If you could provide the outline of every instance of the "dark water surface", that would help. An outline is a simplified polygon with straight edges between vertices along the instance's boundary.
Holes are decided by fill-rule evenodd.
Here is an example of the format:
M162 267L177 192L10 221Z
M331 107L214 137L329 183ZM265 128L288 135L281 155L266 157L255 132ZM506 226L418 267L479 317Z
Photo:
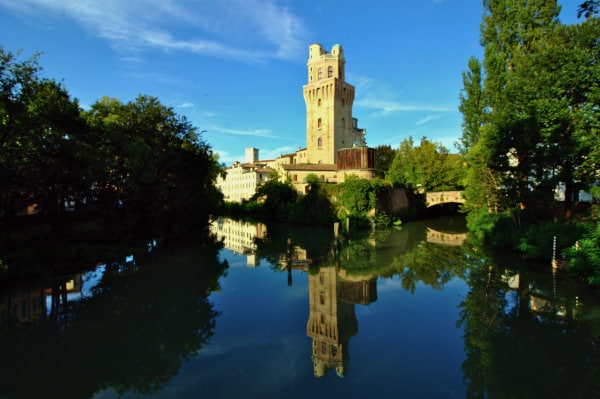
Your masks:
M357 239L336 241L330 230L270 227L221 220L212 229L226 247L197 243L158 249L146 258L102 266L92 271L0 293L0 397L5 398L322 398L454 398L477 397L502 398L594 398L600 393L600 309L597 294L568 280L562 273L524 271L513 258L488 255L466 243L463 218L443 218L407 224L400 230L380 232Z

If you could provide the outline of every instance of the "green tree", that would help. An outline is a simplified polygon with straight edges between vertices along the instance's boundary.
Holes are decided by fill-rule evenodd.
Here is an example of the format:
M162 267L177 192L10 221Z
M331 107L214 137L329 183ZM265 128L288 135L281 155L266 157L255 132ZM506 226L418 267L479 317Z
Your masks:
M124 105L117 99L104 98L94 104L86 114L88 123L95 134L100 157L98 164L102 168L96 185L98 189L97 195L107 212L112 213L119 223L126 222L126 226L142 231L145 235L168 234L183 234L191 228L196 229L205 226L210 215L214 215L222 199L213 183L221 169L213 155L210 146L202 140L196 129L185 118L178 115L169 107L164 106L154 97L140 96L135 100Z
M28 164L36 155L30 134L32 121L30 119L28 110L29 104L35 93L35 86L40 79L38 75L41 69L38 62L39 55L37 54L24 61L19 60L19 53L13 53L6 51L0 45L0 181L2 181L2 190L0 190L0 216L10 217L27 206L30 202L30 196L32 189L31 169Z
M462 161L457 155L449 154L448 150L440 144L429 141L426 137L422 138L419 146L415 147L413 139L409 137L401 142L400 146L385 178L398 186L411 186L417 188L422 188L427 191L437 191L454 190L461 185Z
M460 141L459 148L461 155L465 156L472 147L478 142L480 134L479 130L482 126L486 109L482 83L482 67L480 61L475 57L470 57L468 61L468 71L463 73L463 89L460 95L460 100L459 111L463 114L462 131L462 135Z
M395 156L396 152L390 145L380 145L375 148L375 176L380 178L384 178L389 169L392 162Z
M288 221L291 214L292 208L296 203L298 194L297 193L289 181L281 182L278 179L274 178L265 183L258 188L256 193L251 199L251 201L259 201L263 203L264 216L270 220Z
M540 215L550 216L548 204L553 201L555 188L560 181L565 184L565 216L571 216L573 194L597 178L598 162L599 119L598 84L600 75L598 67L598 19L591 13L583 23L569 26L561 25L558 20L559 7L555 1L536 1L523 3L506 0L484 1L481 39L484 49L483 98L479 107L473 107L479 100L477 77L477 61L469 59L469 71L463 74L464 89L460 109L463 114L462 150L465 150L468 169L465 181L469 227L474 228L481 237L493 235L506 237L519 232ZM505 225L505 220L512 220L514 225L512 229Z
M297 223L315 225L330 225L335 220L335 213L332 205L326 193L318 176L314 174L309 174L306 179L309 186L308 192L304 195L299 197L293 213L293 218Z

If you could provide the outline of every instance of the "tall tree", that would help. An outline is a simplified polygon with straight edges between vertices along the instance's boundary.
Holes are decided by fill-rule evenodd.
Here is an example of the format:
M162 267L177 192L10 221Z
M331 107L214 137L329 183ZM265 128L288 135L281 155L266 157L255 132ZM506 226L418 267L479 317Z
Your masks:
M480 134L479 130L482 126L486 109L482 83L482 67L480 61L475 57L470 57L468 61L468 71L462 73L463 81L463 89L460 95L460 100L459 111L463 114L462 130L462 134L459 145L460 153L464 156L478 142Z

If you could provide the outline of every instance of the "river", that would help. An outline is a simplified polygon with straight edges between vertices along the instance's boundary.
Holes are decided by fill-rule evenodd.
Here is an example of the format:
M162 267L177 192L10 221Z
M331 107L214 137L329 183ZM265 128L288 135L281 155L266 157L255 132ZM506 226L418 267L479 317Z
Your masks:
M157 248L142 258L102 264L86 272L30 284L0 293L0 398L303 398L309 397L350 398L476 398L593 398L600 392L600 303L597 293L542 264L537 271L522 266L516 258L502 254L490 255L468 243L462 217L446 217L404 224L402 228L368 233L361 237L335 239L332 229L258 225L219 219L211 228L220 245L204 241Z

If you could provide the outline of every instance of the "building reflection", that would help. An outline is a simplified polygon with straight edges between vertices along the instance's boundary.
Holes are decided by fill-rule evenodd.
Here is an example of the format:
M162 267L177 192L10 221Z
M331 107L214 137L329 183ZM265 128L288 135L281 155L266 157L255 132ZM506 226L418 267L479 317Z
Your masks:
M309 316L307 324L307 335L312 338L312 357L315 377L322 377L330 370L335 370L336 374L341 377L345 376L348 368L349 356L349 339L358 333L358 322L355 312L355 304L361 304L366 305L376 300L376 277L370 277L351 280L344 277L344 273L335 266L319 267L318 272L310 275L308 279L309 297Z
M47 282L45 284L28 287L20 287L16 289L3 292L0 298L0 327L6 327L15 323L22 323L35 322L54 315L58 313L68 302L81 299L84 278L84 274L79 273L71 276Z
M246 256L246 265L254 267L260 265L260 259L256 253L257 246L255 240L266 237L266 225L258 223L257 224L229 219L219 218L210 225L210 230L216 236L218 240L222 240L225 248L231 250L234 254L239 255Z
M312 338L312 347L311 356L313 363L315 377L323 377L332 369L340 377L344 377L348 369L349 355L349 339L358 333L358 322L355 312L355 304L367 305L377 299L376 276L349 276L339 264L340 260L335 251L332 257L333 262L309 269L312 262L308 257L306 250L298 246L293 246L288 238L286 254L280 257L280 266L288 272L288 284L291 285L291 270L309 271L308 282L309 314L306 330L307 335Z
M553 270L552 281L552 287L548 286L540 286L535 280L531 279L524 273L519 273L506 269L501 277L502 281L507 285L508 291L514 293L513 300L521 311L551 318L566 319L576 319L578 310L580 305L578 297L573 298L558 292L557 283L558 273L556 269Z

